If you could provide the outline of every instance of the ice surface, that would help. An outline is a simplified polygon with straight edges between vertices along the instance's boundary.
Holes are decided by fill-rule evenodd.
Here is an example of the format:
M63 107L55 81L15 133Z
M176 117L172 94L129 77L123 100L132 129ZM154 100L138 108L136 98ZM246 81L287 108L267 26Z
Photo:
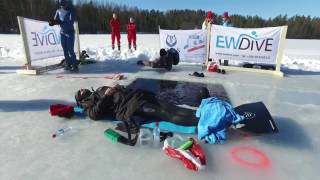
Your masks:
M249 73L229 72L225 75L205 72L207 78L199 78L187 76L194 71L201 71L201 67L182 65L174 67L173 71L168 72L135 66L134 59L123 61L104 61L94 64L80 67L80 74L70 75L61 70L57 70L38 76L24 76L15 74L14 70L20 68L22 62L18 36L10 35L0 35L0 45L11 55L1 56L0 61L0 79L1 83L0 104L0 180L34 180L38 179L53 180L67 180L74 179L81 180L128 179L132 180L149 179L203 179L254 180L258 179L267 180L318 179L318 170L320 166L320 102L320 71L309 72L305 69L297 70L286 70L287 76L282 79L267 75L260 75ZM185 169L179 161L167 157L161 149L134 148L119 144L114 144L103 136L104 130L114 125L107 121L93 121L86 118L73 118L69 120L50 116L48 109L49 105L55 103L74 104L74 91L84 87L96 87L115 84L117 81L101 79L87 79L55 78L62 74L66 76L105 76L119 72L123 73L128 78L118 82L124 85L129 84L138 78L146 78L217 84L221 84L227 92L231 101L234 106L250 102L263 101L268 108L278 126L280 133L272 135L253 137L234 131L229 130L227 143L223 145L213 145L201 144L206 153L208 165L204 171L196 173ZM285 53L290 58L295 57L305 63L303 59L319 61L317 49L312 50L313 44L309 45L310 41L288 40L288 48ZM89 35L83 35L82 46L95 52L105 48L106 55L94 57L109 58L110 37L101 35L97 36ZM154 35L139 35L137 48L141 48L134 57L142 56L155 57L158 45ZM50 138L55 129L65 126L72 126L74 131L68 135L54 139ZM262 166L256 165L262 160L262 156L269 161ZM252 147L255 151L244 151L241 147ZM256 164L252 166L245 165L248 161ZM235 156L245 161L236 161ZM319 48L319 41L311 41L315 43ZM292 51L300 53L294 55ZM310 54L306 49L311 49ZM13 52L17 50L17 55Z
M198 107L201 102L200 95L200 91L202 88L206 88L211 96L214 96L226 101L230 101L227 93L224 88L221 84L213 84L215 83L206 84L190 82L185 82L180 80L178 81L174 81L150 79L139 78L134 81L127 87L135 89L141 89L155 93L157 98L161 100L165 100L168 103L179 105L185 105L193 107Z

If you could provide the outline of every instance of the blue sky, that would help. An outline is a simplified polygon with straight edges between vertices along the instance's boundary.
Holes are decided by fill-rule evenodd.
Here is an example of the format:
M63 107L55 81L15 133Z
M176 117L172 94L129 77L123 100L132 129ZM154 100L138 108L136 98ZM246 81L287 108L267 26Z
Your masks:
M110 2L114 2L120 4L125 4L131 6L136 6L143 9L156 9L160 10L177 9L196 9L211 10L216 13L220 14L227 10L230 14L253 15L258 15L264 18L274 17L280 14L288 14L289 16L300 15L308 15L320 17L320 0L109 0Z

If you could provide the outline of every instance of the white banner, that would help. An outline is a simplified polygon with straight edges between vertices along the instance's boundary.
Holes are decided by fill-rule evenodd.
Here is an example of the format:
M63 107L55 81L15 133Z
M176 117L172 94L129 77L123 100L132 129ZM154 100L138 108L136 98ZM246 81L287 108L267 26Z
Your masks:
M214 60L222 59L223 60L232 60L236 61L252 63L257 64L271 64L275 65L277 58L278 48L280 41L281 27L260 28L252 29L235 28L218 26L219 25L213 25L211 31L210 53L210 57Z
M60 27L57 25L52 27L48 25L48 22L41 21L25 18L21 18L24 20L20 23L23 23L24 28L25 32L21 31L21 33L24 33L27 40L26 44L27 44L28 48L27 49L29 52L31 61L40 60L54 57L63 56L63 50L61 45L60 36ZM75 42L74 46L75 48L75 52L77 52L78 46L77 47L78 41L76 34L75 35Z
M160 44L161 48L170 49L168 48L173 48L178 50L179 51L180 59L181 62L185 62L200 63L204 62L204 61L206 57L207 45L207 31L205 30L161 30L160 28Z

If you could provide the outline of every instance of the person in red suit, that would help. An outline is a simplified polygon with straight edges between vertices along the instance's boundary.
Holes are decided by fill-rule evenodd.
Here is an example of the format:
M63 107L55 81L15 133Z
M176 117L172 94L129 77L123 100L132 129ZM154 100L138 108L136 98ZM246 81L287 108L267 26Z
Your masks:
M120 22L117 18L117 16L114 12L113 14L113 18L110 20L110 24L109 22L112 32L111 31L112 45L112 49L114 50L115 37L117 39L118 49L120 52Z
M133 47L136 51L136 25L133 18L131 16L129 22L127 25L127 30L128 42L129 48L130 50L132 46L131 46L133 43Z

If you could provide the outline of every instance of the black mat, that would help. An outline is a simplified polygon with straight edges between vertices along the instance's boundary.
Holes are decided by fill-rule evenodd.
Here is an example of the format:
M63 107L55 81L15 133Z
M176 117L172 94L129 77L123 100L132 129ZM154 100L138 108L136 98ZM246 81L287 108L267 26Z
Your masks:
M239 114L245 116L245 120L240 124L245 124L245 125L241 130L248 132L250 132L256 134L264 134L275 133L279 132L279 131L275 122L263 102L256 102L254 103L244 104L239 106L235 108L235 111Z
M127 87L134 88L146 90L155 93L158 99L164 100L170 103L177 105L183 105L183 104L195 107L198 107L200 103L198 96L201 88L206 87L209 91L211 96L215 96L224 100L230 102L227 92L221 84L210 84L196 83L180 81L158 80L152 79L148 79L138 78Z

